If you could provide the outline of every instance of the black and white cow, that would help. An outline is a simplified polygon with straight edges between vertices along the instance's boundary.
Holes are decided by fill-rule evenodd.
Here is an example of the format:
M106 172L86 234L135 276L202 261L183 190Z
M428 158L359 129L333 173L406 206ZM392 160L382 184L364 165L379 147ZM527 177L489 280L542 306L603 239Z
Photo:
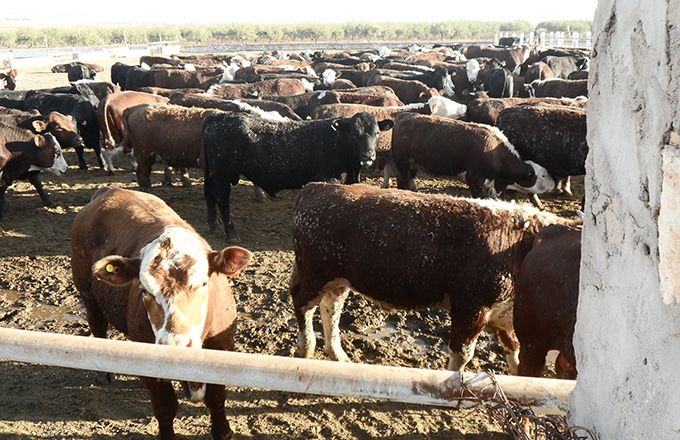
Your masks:
M393 126L393 121L388 119L379 121L372 114L359 113L350 118L344 118L297 122L275 122L249 116L221 114L207 117L203 127L205 184L204 191L208 212L208 222L212 230L216 225L217 207L219 207L226 234L229 238L236 238L236 231L231 221L229 201L231 186L237 184L241 174L272 196L282 189L300 188L308 182L341 179L342 172L347 174L345 183L359 183L362 167L371 165L375 159L380 131L390 130Z

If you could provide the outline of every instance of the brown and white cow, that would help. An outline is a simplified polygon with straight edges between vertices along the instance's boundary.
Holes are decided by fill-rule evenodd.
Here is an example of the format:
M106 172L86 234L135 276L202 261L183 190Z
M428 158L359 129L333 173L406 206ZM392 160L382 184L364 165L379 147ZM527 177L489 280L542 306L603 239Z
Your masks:
M494 201L458 198L374 187L360 184L347 186L311 182L302 189L296 201L293 232L295 247L295 261L289 289L299 330L298 357L313 357L316 340L312 325L314 312L319 305L324 334L324 351L333 360L347 361L348 357L341 346L339 324L344 301L351 288L388 309L410 309L437 307L448 309L451 317L449 369L462 371L473 356L477 338L486 325L494 329L508 356L509 370L515 374L519 347L512 328L512 307L515 279L525 255L530 251L534 236L546 225L570 221L525 205Z
M398 173L397 182L400 189L415 188L414 176L417 169L422 169L432 175L448 176L460 178L468 184L473 197L489 196L493 197L509 187L528 193L539 194L554 189L554 181L543 167L531 161L524 161L502 132L494 127L481 124L469 123L447 118L402 113L397 116L395 123L392 144L392 153Z
M13 126L8 126L0 123L0 218L3 214L5 201L5 193L8 187L17 179L26 179L34 186L45 206L51 207L55 206L44 189L40 180L39 173L44 170L52 172L57 175L65 173L68 167L62 153L61 147L55 137L49 133L43 135L35 134L30 131Z
M217 252L187 223L160 199L152 195L118 188L105 188L97 191L90 202L76 215L72 228L71 264L74 281L84 303L91 332L96 337L105 338L110 325L134 341L199 349L234 350L236 307L229 278L234 277L250 262L252 254L244 248L229 247ZM161 439L174 439L173 421L177 413L178 403L172 384L165 380L143 377L141 381L149 392ZM223 385L189 383L187 387L191 401L203 401L210 412L212 438L217 439L232 439L233 435L224 413L225 390Z
M518 374L537 377L542 373L548 351L557 349L560 353L556 365L557 377L565 379L576 379L576 362L572 340L576 321L579 287L579 275L581 255L581 229L560 225L545 227L535 238L533 247L524 260L519 271L513 317L516 334L520 344L519 365Z
M147 93L132 91L123 91L125 92L116 93L109 95L104 99L100 101L97 114L102 134L104 149L103 155L106 162L107 171L111 174L114 172L113 161L113 157L123 152L123 147L120 145L126 134L123 112L130 107L141 104L162 104L166 103L170 100L162 96Z
M0 113L0 123L7 125L14 125L20 128L28 129L37 134L47 132L52 133L63 149L68 147L80 148L84 147L84 142L78 133L75 120L71 115L67 116L57 112L51 112L44 116L37 115L33 112L18 112L11 113Z

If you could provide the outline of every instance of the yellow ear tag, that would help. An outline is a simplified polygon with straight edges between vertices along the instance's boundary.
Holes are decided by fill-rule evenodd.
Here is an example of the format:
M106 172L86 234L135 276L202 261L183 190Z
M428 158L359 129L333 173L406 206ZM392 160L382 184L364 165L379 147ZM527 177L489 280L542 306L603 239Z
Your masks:
M109 273L118 273L119 270L120 269L112 264L107 264L106 267L106 271Z

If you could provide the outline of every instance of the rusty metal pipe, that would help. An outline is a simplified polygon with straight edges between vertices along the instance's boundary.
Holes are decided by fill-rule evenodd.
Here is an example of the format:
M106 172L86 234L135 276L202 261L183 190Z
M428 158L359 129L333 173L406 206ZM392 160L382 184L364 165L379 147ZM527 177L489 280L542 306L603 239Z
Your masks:
M467 373L301 359L276 356L163 346L136 342L98 339L88 337L0 328L0 359L56 366L178 380L330 396L362 398L451 407L473 405L470 392L489 399L493 394L488 377L484 374ZM541 412L565 412L568 408L568 396L575 386L576 381L498 375L496 379L508 398Z

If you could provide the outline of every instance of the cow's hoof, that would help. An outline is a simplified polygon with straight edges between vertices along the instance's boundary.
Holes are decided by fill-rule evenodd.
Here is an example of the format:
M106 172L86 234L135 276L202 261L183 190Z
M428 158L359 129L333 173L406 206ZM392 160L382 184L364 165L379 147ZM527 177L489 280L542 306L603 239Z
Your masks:
M326 352L327 355L331 360L341 362L347 362L347 363L351 362L349 358L346 353L342 352L336 353L330 352Z
M58 205L56 203L52 202L47 202L49 203L45 203L45 206L48 208L56 208Z
M88 169L87 165L80 164L79 167L79 169L83 171L87 171Z
M114 171L115 170L107 170L107 175L112 176L115 174Z

